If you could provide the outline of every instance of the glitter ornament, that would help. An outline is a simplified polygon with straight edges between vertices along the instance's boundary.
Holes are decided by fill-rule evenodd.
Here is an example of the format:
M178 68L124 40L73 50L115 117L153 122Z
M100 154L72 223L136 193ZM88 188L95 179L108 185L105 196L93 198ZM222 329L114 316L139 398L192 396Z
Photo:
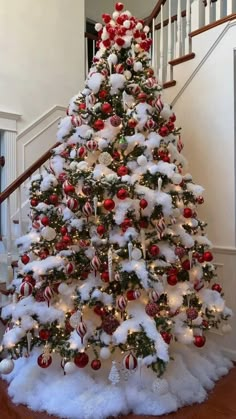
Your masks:
M109 316L104 317L101 326L104 331L105 332L109 335L112 335L119 326L120 324L118 320L112 315L107 315Z
M75 365L79 368L85 368L89 361L89 357L88 356L85 352L81 352L81 353L76 354L74 360Z
M69 323L73 329L76 329L80 323L81 321L81 313L78 309L76 312L72 314L69 320Z
M186 312L187 318L191 320L195 320L198 316L198 312L197 309L196 309L192 307L191 307L187 309Z
M44 239L48 241L53 241L55 239L56 235L56 230L48 226L44 227L41 231L41 234Z
M107 152L104 152L100 154L98 159L99 163L104 165L105 166L109 166L112 162L113 159L111 155Z
M181 259L185 256L186 252L184 248L180 247L176 247L175 250L175 255L179 257Z
M121 120L122 121L120 117L116 115L115 115L110 118L110 122L113 127L117 127L121 124Z
M155 317L159 312L159 307L155 302L151 302L147 304L145 308L145 312L151 317Z

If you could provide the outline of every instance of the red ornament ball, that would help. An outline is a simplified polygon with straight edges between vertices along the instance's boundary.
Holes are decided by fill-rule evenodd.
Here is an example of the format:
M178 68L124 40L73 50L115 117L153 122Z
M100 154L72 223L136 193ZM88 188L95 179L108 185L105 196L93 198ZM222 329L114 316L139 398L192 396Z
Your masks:
M198 336L194 336L194 345L199 348L203 347L205 344L206 340L205 336L201 336L197 335Z
M204 261L204 257L203 254L200 254L197 259L198 259L199 264L200 263L204 263L205 259Z
M104 306L97 304L94 308L93 310L95 314L96 314L101 317L106 316L107 314L107 312Z
M94 370L99 370L101 367L101 361L99 359L95 359L93 360L92 360L91 364L91 368Z
M186 310L187 318L191 320L195 320L198 316L198 312L197 309L196 309L192 307L191 307Z
M67 194L74 193L75 191L75 187L67 181L65 181L63 185L63 189L66 195Z
M206 251L206 253L205 251L203 255L204 261L209 262L213 260L213 256L211 252L210 251Z
M108 211L112 211L115 207L115 202L111 199L106 199L103 204L104 208Z
M35 198L31 199L30 203L31 201L31 206L34 207L36 207L38 205L39 201Z
M123 3L119 2L118 1L115 5L115 10L119 12L123 10L124 6Z
M178 247L175 248L175 255L176 255L181 259L185 254L186 253L184 248L178 246Z
M119 326L120 324L118 320L112 315L107 315L109 316L104 317L102 321L102 326L101 324L103 331L109 335L112 335Z
M115 150L112 155L112 156L115 161L119 161L120 159L120 153L116 150Z
M170 274L169 276L168 274L167 281L169 285L174 286L177 284L178 280L177 275L175 274Z
M187 207L188 208L184 208L183 215L185 218L191 218L193 215L193 213L192 209Z
M212 285L212 290L216 291L220 293L222 292L222 288L220 284L216 283Z
M87 365L89 361L89 357L88 356L85 352L83 352L76 354L76 356L74 357L74 361L75 365L79 368L83 368Z
M97 228L97 233L101 236L103 236L106 231L106 229L103 225L99 225Z
M132 220L128 218L126 218L121 224L122 231L125 232L128 228L132 226Z
M113 127L118 127L121 123L121 118L117 115L115 115L110 118L110 122Z
M68 175L64 172L61 172L58 176L58 181L62 183L66 180L67 176Z
M107 97L108 93L106 90L101 90L98 95L99 95L99 98L103 99Z
M101 273L101 277L102 281L107 283L108 281L109 283L109 272L106 271Z
M155 302L151 302L147 304L145 308L145 312L151 317L155 317L159 312L159 307Z
M107 102L103 103L101 107L101 111L106 114L110 114L111 113L113 109L111 105Z
M128 290L126 294L126 296L129 301L133 301L139 298L141 294L139 290L137 289L135 290Z
M162 126L159 130L158 132L161 137L165 137L169 134L169 130L168 130L167 126Z
M139 227L143 229L149 228L148 227L149 224L147 219L145 218L141 218L139 222Z
M147 98L147 94L143 92L141 92L140 94L139 92L137 99L142 103L146 102Z
M45 216L41 218L41 222L44 226L48 226L50 222L49 217Z
M39 332L39 336L41 340L47 341L50 337L51 336L51 332L50 331L45 329L41 329Z
M122 188L119 190L118 189L117 195L118 199L123 200L127 198L128 196L128 191L126 189Z
M58 204L58 198L59 200L58 195L54 194L53 194L49 196L49 200L51 204L56 205Z
M124 176L128 174L128 168L125 166L120 166L117 170L118 177L119 176Z
M138 121L136 119L132 118L128 120L128 124L129 128L133 128L132 129L136 127L138 123Z
M36 283L36 280L30 275L28 275L24 277L22 283L24 282L29 283L34 287Z
M151 245L148 250L151 255L151 256L156 257L160 252L160 250L158 246L156 245Z
M62 226L64 227L61 227L60 231L63 236L67 234L68 231L66 226Z
M30 257L26 254L25 254L21 256L21 260L23 264L25 264L29 263L30 259Z
M162 337L165 342L165 343L170 344L172 337L172 336L169 332L163 331L160 332L160 333Z
M141 209L145 209L148 205L148 201L147 203L146 199L141 199L139 203L139 205Z
M95 130L99 131L103 129L104 127L104 121L102 119L98 119L94 122L93 126Z
M196 202L201 205L202 204L204 203L204 198L202 196L198 196L200 197L197 197Z
M190 270L191 269L191 265L189 259L185 259L181 264L183 269L186 270Z
M42 368L47 368L51 365L52 361L52 357L51 356L47 357L46 358L44 354L42 354L38 357L37 361L38 365Z

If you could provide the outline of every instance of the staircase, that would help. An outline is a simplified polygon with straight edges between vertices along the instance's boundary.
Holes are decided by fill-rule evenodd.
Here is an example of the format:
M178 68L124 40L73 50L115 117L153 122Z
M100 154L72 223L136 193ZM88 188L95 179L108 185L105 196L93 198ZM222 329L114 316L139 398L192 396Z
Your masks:
M159 81L163 84L165 101L175 105L187 89L195 76L206 62L209 56L236 21L236 0L222 0L205 2L201 0L168 0L159 0L150 17L146 19L146 24L150 24L151 30L150 35L153 39L152 58L152 64L159 77ZM51 149L57 145L55 144L0 194L0 204L4 204L7 216L6 221L6 233L0 242L0 292L2 296L0 305L4 305L8 301L14 297L11 291L11 281L13 274L13 270L17 268L17 249L14 245L14 239L26 232L28 222L26 218L26 200L24 192L27 188L27 184L35 174L41 173L51 154ZM96 36L85 33L86 54L91 45L94 53L96 46ZM18 209L17 214L11 212L12 200ZM88 61L86 57L85 62L86 73L88 71ZM207 190L210 187L206 185Z

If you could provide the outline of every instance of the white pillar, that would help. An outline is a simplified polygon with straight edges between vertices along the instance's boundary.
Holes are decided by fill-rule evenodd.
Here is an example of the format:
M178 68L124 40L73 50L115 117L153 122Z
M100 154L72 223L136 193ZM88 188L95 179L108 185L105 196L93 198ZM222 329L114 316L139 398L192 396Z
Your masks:
M204 25L204 19L205 9L202 0L194 0L191 6L191 31L194 31L198 29Z

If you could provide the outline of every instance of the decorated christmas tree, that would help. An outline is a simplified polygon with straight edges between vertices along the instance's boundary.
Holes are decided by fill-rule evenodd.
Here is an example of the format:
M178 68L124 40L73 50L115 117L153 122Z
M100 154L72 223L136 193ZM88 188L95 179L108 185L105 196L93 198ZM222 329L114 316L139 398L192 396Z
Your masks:
M30 185L30 224L28 233L17 241L20 257L17 273L11 286L16 288L13 300L2 311L2 317L8 321L1 348L10 355L0 363L1 372L9 375L11 394L16 402L22 402L37 410L45 409L62 417L77 418L102 418L124 412L132 411L142 414L164 414L186 404L203 400L216 379L227 372L231 364L206 337L209 328L220 328L226 332L230 327L226 322L231 312L225 305L221 286L218 282L212 259L211 244L205 234L205 223L198 218L197 209L203 202L203 188L193 182L192 176L186 172L186 161L182 154L183 145L173 109L163 103L160 86L150 65L151 40L148 26L123 9L123 4L117 3L113 15L103 14L104 25L96 24L99 37L98 48L83 91L72 98L65 118L60 122L57 137L61 144L54 149L50 161L43 174L34 176Z

